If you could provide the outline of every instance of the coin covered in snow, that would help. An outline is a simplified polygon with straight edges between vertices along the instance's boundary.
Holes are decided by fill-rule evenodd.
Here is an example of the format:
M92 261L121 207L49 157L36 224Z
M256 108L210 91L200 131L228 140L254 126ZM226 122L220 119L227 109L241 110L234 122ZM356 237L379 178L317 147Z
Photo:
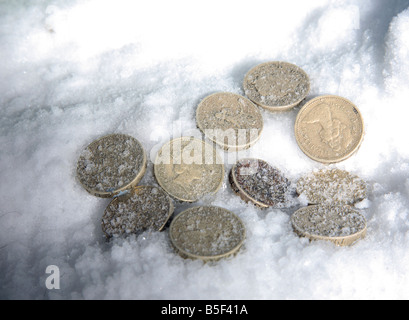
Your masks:
M302 107L297 116L295 124L295 134L296 140L300 148L307 156L316 161L324 163L336 163L345 160L357 151L361 144L364 136L364 124L361 114L355 105L347 99L341 97L330 95L317 97L308 102Z
M139 183L146 171L147 163L147 159L146 154L140 142L136 139L128 135L122 134L112 134L96 140L86 147L80 155L77 164L77 177L82 186L90 193L96 196L105 198L112 197L121 192L131 188Z
M319 171L313 172L301 178L297 182L297 193L301 196L305 197L309 204L331 203L332 204L343 204L352 205L367 198L367 183L357 176L346 171L335 168L330 169L323 169Z
M296 211L291 218L291 222L294 230L299 236L308 238L311 240L325 240L330 241L339 246L348 246L353 244L366 235L367 227L365 217L360 213L349 206L314 205L302 208Z
M204 207L200 206L187 209L176 216L171 223L169 229L169 234L171 242L179 254L184 258L199 259L204 261L217 260L233 255L240 249L245 239L245 225L237 215L223 208L217 207Z
M310 81L308 76L304 70L297 66L287 62L275 61L260 64L251 69L245 76L243 85L246 96L252 101L264 108L271 111L277 111L286 110L294 107L306 98L310 90Z
M191 137L180 137L172 140L162 146L157 155L154 165L154 173L157 180L161 187L170 195L179 201L194 202L209 194L214 194L221 188L224 176L224 165L222 160L213 146L201 140Z
M199 128L205 135L209 139L217 144L225 150L232 152L247 149L257 142L263 129L263 119L258 107L245 97L237 94L226 92L219 92L211 95L202 100L198 106L196 113L196 121Z
M173 202L170 198L164 191L157 187L151 186L137 186L126 193L113 199L107 207L102 218L102 229L107 238L129 234L133 234L147 230L162 231L168 221L174 210Z
M240 196L244 201L253 203L262 208L274 207L278 208L290 207L295 195L295 191L292 186L291 182L277 169L273 167L265 161L258 159L241 159L233 166L229 176L229 181L234 192Z

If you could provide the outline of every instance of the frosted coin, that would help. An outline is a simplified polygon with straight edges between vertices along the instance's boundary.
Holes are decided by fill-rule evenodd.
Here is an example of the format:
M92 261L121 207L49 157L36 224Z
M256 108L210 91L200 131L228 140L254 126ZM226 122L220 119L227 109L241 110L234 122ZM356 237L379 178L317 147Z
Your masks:
M82 186L90 193L96 196L105 198L114 196L122 191L127 190L138 184L142 178L146 171L147 161L146 154L140 142L136 139L130 136L123 134L112 134L96 140L86 147L82 152L77 163L77 177Z
M196 112L196 119L198 127L205 135L209 139L221 146L224 150L232 152L247 149L253 145L259 138L263 129L263 119L258 107L246 98L237 94L225 92L221 92L210 95L201 101Z
M271 111L275 111L286 110L294 107L306 98L310 90L310 83L308 75L299 67L293 64L286 62L275 61L260 64L251 69L245 76L243 85L246 96L252 101L264 108Z
M318 206L309 206L298 210L291 216L291 222L294 230L299 236L308 238L311 240L325 240L330 241L339 246L346 246L354 244L358 240L364 237L366 234L367 229L365 217L357 211L348 206L316 205Z
M137 186L126 194L117 197L112 200L104 212L101 223L103 231L107 238L129 234L133 234L147 230L161 231L168 221L174 210L174 206L172 201L168 195L160 188L151 186Z
M291 202L294 198L295 192L292 187L290 182L280 171L261 159L241 159L233 166L229 176L229 181L233 190L246 202L251 202L260 207L265 208L269 207L282 208L290 206Z
M313 172L301 178L297 182L297 193L304 196L310 204L317 204L324 203L353 205L355 203L364 200L367 196L367 184L359 177L348 172L334 168L332 169L325 169L315 172Z
M178 200L188 202L193 202L198 200L206 195L216 193L220 188L222 184L224 176L224 165L222 160L213 146L201 140L191 137L182 137L170 141L163 146L159 151L155 160L154 167L155 177L162 188L170 195Z
M320 96L308 102L302 107L297 116L295 124L295 134L296 140L300 148L307 156L316 161L324 163L334 163L342 161L348 158L357 151L362 142L364 134L364 124L361 114L355 105L351 102L344 98L336 96Z
M218 207L196 207L185 210L175 217L171 223L169 229L170 240L177 251L182 257L194 259L200 259L204 261L217 260L233 255L239 250L243 243L245 238L245 227L240 218L233 213L225 209Z

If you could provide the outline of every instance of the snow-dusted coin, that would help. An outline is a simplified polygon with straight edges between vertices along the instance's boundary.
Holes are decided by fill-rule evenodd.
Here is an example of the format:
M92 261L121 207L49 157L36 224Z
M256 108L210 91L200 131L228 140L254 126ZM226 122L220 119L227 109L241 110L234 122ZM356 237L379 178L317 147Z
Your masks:
M271 111L277 111L286 110L295 107L306 98L310 90L310 81L306 72L296 65L286 62L276 61L259 64L251 69L245 76L243 86L246 96L252 101L264 108Z
M219 92L211 95L202 100L198 106L196 113L196 121L199 128L207 138L216 143L225 150L232 152L247 149L257 142L263 129L263 119L258 107L245 97L237 94L226 92Z
M335 163L345 160L357 151L362 142L364 135L364 124L361 114L355 105L347 99L337 96L329 95L315 98L305 104L298 113L295 124L295 134L296 140L300 148L307 156L316 161L324 163Z
M346 171L335 168L331 169L322 169L322 170L310 173L301 178L297 182L297 193L301 196L305 197L309 204L319 204L323 203L332 204L343 204L352 205L367 198L367 183L357 176Z
M251 202L262 208L274 207L275 208L283 208L291 206L292 201L295 195L295 191L292 186L290 181L277 169L273 167L265 161L258 159L241 159L233 166L229 176L229 181L233 190L246 202Z
M184 258L199 259L204 261L217 260L233 255L240 249L245 239L245 226L241 219L233 213L225 209L218 207L193 207L182 212L175 217L171 223L169 229L169 234L171 242L179 254Z
M139 183L146 171L147 163L147 159L145 151L140 142L133 137L123 134L112 134L98 139L93 142L84 149L80 155L77 164L77 177L82 186L90 193L96 196L106 198L114 196L122 191L130 189Z
M222 185L224 174L224 165L222 160L213 146L201 140L191 137L182 137L170 141L162 146L157 155L154 165L154 173L157 180L161 187L170 195L179 201L194 202L209 194L214 194L219 190Z
M107 238L129 234L133 234L147 230L157 231L161 231L168 221L174 210L174 206L172 201L168 195L160 188L152 186L137 186L126 193L113 199L107 207L103 215L101 224L103 231Z
M291 216L291 222L294 230L299 236L308 238L311 240L325 240L330 241L339 246L348 246L353 244L366 235L367 227L365 217L360 213L349 206L315 205L317 206L310 206L299 209Z

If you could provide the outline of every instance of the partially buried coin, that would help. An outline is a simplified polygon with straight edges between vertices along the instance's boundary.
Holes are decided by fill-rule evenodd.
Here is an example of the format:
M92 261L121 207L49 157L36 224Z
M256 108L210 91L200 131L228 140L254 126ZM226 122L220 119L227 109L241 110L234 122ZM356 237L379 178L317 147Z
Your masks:
M322 169L322 170L310 173L301 178L297 182L297 193L300 195L305 197L309 204L319 204L323 203L332 204L341 204L352 205L367 198L367 183L357 176L346 171L335 168L331 169Z
M184 258L199 259L206 261L217 260L228 257L236 253L242 246L245 239L245 225L237 215L225 209L218 207L193 207L182 212L175 217L171 223L169 229L169 234L171 242L179 254Z
M300 148L307 156L316 161L323 163L336 163L345 160L357 151L362 142L364 134L364 124L361 114L355 105L347 99L336 96L320 96L308 102L302 107L297 116L295 124L295 134L296 140Z
M310 206L299 209L291 216L291 222L295 233L301 237L305 237L311 240L324 240L332 242L339 246L348 246L353 244L357 241L365 236L367 229L366 220L364 216L349 206L316 205L318 206Z
M258 65L251 69L245 76L243 84L244 90L247 97L254 102L264 108L271 111L279 111L291 109L296 106L304 100L310 91L310 81L306 72L299 67L291 63L278 61L272 61Z
M244 201L252 203L262 208L274 207L275 208L283 208L291 206L292 201L295 195L295 191L290 181L277 169L273 167L265 161L258 159L241 159L233 166L229 176L229 181L234 192L240 196Z
M232 152L247 149L256 143L260 136L263 129L263 119L258 107L246 98L237 94L226 92L221 92L210 95L201 101L196 112L196 119L198 127L205 135L209 139L216 143L225 150Z
M121 192L129 189L138 184L146 172L147 162L146 154L140 142L136 139L128 135L122 134L113 134L97 139L85 148L80 155L77 164L77 177L82 186L90 193L96 196L105 198L112 197Z
M168 221L174 210L174 206L172 201L166 193L158 187L150 186L137 186L128 193L113 199L107 207L103 215L101 224L103 232L107 238L136 233L148 230L157 231L162 231Z
M191 137L182 137L170 141L163 146L159 151L155 160L154 167L154 173L157 180L161 187L170 195L179 201L194 202L209 194L214 194L219 190L222 185L224 174L224 165L222 160L213 146L201 140Z

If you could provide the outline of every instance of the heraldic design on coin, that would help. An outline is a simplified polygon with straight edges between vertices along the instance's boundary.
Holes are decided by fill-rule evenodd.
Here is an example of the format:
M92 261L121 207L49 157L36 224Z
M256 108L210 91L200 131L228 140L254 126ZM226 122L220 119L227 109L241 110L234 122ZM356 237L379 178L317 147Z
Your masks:
M161 148L155 160L154 167L155 176L158 182L165 191L177 200L189 202L194 202L208 194L214 194L219 190L222 184L224 176L224 165L222 160L213 146L201 140L191 137L182 137L170 141Z
M298 113L295 125L295 134L298 145L305 154L314 160L324 163L334 163L342 161L348 158L357 151L363 139L364 131L364 126L362 117L358 109L349 101L341 97L333 96L322 96L309 101Z
M232 152L246 149L252 146L259 138L263 129L263 119L261 113L256 105L246 98L237 94L226 92L219 92L211 95L202 100L197 109L196 114L196 119L198 127L205 135L209 139L216 143L226 151Z

